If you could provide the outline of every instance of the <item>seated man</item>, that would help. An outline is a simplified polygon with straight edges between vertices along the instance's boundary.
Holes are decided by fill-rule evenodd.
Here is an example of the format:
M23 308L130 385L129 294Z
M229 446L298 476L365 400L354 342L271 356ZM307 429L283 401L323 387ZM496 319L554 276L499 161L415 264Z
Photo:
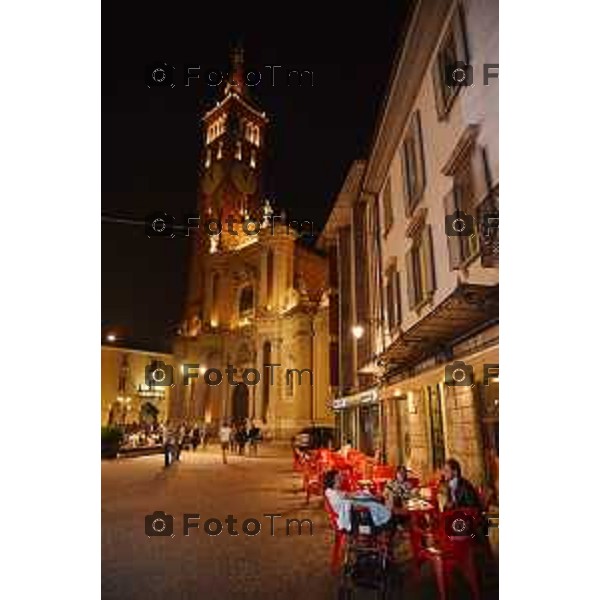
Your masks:
M331 508L337 515L337 524L340 530L352 531L351 506L364 507L369 510L373 523L377 527L385 527L391 523L391 512L386 506L380 503L372 496L364 492L355 495L347 494L340 489L340 477L337 470L327 471L324 478L325 496Z
M476 508L481 510L482 508L480 499L473 485L466 479L462 477L461 467L459 462L454 459L449 459L444 468L444 476L448 492L448 497L443 510L448 510L460 508Z

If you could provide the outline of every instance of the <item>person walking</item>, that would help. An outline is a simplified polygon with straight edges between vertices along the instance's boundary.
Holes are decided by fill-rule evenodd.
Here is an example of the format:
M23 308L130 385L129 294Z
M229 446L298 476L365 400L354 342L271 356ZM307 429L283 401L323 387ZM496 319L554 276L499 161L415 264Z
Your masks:
M248 440L248 436L245 424L240 424L237 430L236 435L236 440L238 448L238 454L242 457L245 453L245 446Z
M227 464L227 452L230 447L230 442L232 434L232 428L228 425L227 421L224 420L219 432L219 437L221 445L222 451L223 464Z
M195 425L192 432L191 441L193 451L195 452L197 448L200 444L200 430L198 425Z
M170 466L173 462L177 455L175 440L175 436L172 434L165 427L164 433L164 437L163 441L164 445L164 450L165 468Z
M248 433L249 443L249 455L257 456L258 444L260 440L260 430L253 421L251 421L250 428Z
M211 432L207 424L203 424L201 428L201 430L202 448L205 450L209 441L209 436L210 438Z
M229 450L232 454L235 450L236 442L236 437L237 429L238 425L234 422L232 421L230 428Z

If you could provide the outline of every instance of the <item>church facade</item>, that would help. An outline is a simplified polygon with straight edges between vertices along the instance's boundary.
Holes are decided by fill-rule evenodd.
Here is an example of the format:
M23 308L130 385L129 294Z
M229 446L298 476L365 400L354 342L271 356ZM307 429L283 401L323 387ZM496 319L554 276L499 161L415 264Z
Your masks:
M329 319L326 258L307 245L303 235L277 215L263 195L262 182L268 119L252 100L244 82L241 50L233 54L232 76L216 105L203 115L198 207L200 219L199 226L191 230L191 245L188 292L181 327L174 345L174 363L181 372L171 398L171 420L213 423L228 420L254 419L278 438L289 437L306 425L332 423L333 417L329 405ZM185 363L199 366L184 386L181 375Z

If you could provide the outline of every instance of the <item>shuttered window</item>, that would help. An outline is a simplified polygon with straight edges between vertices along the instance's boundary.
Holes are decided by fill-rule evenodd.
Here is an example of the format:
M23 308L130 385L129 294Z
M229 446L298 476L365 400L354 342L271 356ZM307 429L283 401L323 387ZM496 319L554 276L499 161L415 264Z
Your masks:
M446 118L461 87L447 86L446 79L449 71L452 71L457 62L469 64L469 53L463 8L459 4L450 22L448 31L440 47L433 69L433 78L438 118L442 119Z
M386 271L385 290L385 297L387 317L388 329L390 333L394 332L401 324L401 301L400 276L396 264L389 266Z
M436 288L436 284L433 249L433 244L430 225L425 225L421 230L414 235L411 248L406 255L406 263L408 283L409 307L411 310L419 307L425 302L431 298Z
M420 112L416 111L412 117L405 137L402 146L402 173L404 184L405 206L407 216L411 215L415 207L421 198L424 192L426 179L425 174L425 164Z
M388 275L388 280L386 284L386 300L387 306L388 324L389 332L393 331L396 327L396 313L394 303L394 293L393 284Z
M385 185L383 195L383 202L384 224L384 235L387 235L393 224L393 210L392 206L391 185L389 178Z
M452 174L453 180L452 188L445 197L446 229L451 269L458 269L479 254L480 248L479 239L478 208L486 197L487 193L485 153L481 147L476 145L455 168ZM459 235L457 231L464 227L464 231Z

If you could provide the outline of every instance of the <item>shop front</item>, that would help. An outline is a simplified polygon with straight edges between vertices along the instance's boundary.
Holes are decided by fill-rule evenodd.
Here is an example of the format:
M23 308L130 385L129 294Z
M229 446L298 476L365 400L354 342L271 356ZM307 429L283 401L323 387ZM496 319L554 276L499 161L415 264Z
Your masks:
M440 470L448 458L457 458L461 463L465 476L477 484L498 490L499 424L499 362L496 326L453 347L452 358L448 360L432 357L416 365L409 374L389 379L382 387L381 394L384 410L384 426L386 430L386 453L390 463L405 464L426 477L430 477Z
M333 407L336 417L336 423L339 428L342 445L349 441L351 446L372 457L377 450L383 447L383 434L381 424L381 406L377 389L373 388L362 392L333 400Z

